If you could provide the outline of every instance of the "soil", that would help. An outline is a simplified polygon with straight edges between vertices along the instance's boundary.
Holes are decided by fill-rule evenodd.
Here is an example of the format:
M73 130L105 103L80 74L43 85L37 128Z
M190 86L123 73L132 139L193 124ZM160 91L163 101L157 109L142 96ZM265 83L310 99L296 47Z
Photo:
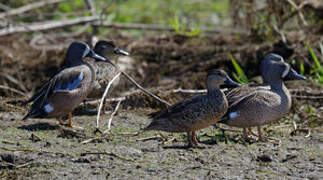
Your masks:
M0 178L6 179L128 179L251 179L323 179L323 156L322 152L323 144L322 138L323 132L320 128L313 129L310 137L305 137L305 133L300 132L295 135L290 135L292 128L290 124L277 124L265 128L266 135L279 141L268 140L267 142L247 142L240 139L241 132L235 132L225 131L224 136L219 129L211 127L199 131L198 135L199 139L208 148L204 149L186 149L186 134L182 133L171 134L154 132L145 132L135 135L140 128L148 124L150 120L145 116L152 110L142 109L128 111L122 110L113 120L111 133L98 140L83 144L82 141L95 137L100 137L100 134L94 135L95 116L74 116L74 124L87 128L83 131L58 126L54 119L20 121L23 113L11 112L0 113L1 124L0 131L1 140L0 155ZM107 121L109 114L101 117L101 129L106 129Z
M150 123L147 114L165 107L140 92L134 92L134 88L123 79L108 97L117 97L129 94L112 122L111 132L103 136L95 127L96 116L81 105L74 113L74 124L85 128L85 131L59 126L54 119L32 119L25 121L21 120L29 107L21 105L25 98L11 91L0 89L0 179L169 179L323 179L323 149L322 109L322 98L308 100L294 97L291 113L285 116L280 122L266 126L264 130L268 140L262 143L254 140L246 141L241 138L242 130L219 124L217 128L211 127L198 131L199 141L208 147L204 149L186 148L186 133L168 133L152 131L142 132L141 128ZM207 68L223 68L232 75L233 69L228 56L232 54L250 78L259 75L258 67L261 59L267 52L290 52L282 49L278 41L270 42L254 41L248 37L221 35L214 37L190 37L179 35L163 35L136 40L132 38L118 36L116 44L130 51L132 55L129 59L120 59L121 66L141 84L172 104L196 94L175 93L170 90L180 88L205 89L204 81ZM27 96L31 94L50 78L63 62L67 41L61 48L52 50L36 49L26 40L16 36L1 38L0 49L0 84L15 88ZM301 38L290 39L293 52L282 55L296 60L288 60L297 71L300 61L304 61L305 73L309 73L312 63ZM287 82L289 89L308 88L322 92L323 87L311 79L304 82L299 81ZM108 121L116 103L111 103L106 114L101 116L100 131L107 130ZM293 120L298 126L298 131L293 131ZM98 138L90 142L83 142L92 138ZM306 136L310 127L311 135ZM310 113L311 109L316 116Z

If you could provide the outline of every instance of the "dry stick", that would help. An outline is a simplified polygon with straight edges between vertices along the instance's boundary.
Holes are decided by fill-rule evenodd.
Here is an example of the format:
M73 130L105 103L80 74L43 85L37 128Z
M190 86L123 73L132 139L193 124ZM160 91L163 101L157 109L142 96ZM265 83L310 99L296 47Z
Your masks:
M121 72L124 76L138 88L150 96L154 98L160 102L167 105L167 106L171 106L171 104L167 102L166 101L161 99L144 88L140 85L131 77L126 73L125 72Z
M18 87L19 85L19 88L25 92L29 92L28 91L24 85L24 83L23 83L17 79L13 77L13 76L6 73L1 73L0 75L1 75L7 79L11 82L17 85Z
M73 19L65 20L47 21L39 23L26 23L22 25L18 26L11 26L4 28L0 29L0 36L3 36L16 33L26 32L41 31L58 28L63 27L72 26L72 25L88 23L89 22L97 21L100 18L97 16L90 16L86 17L81 17Z
M97 115L96 126L96 128L99 128L99 121L100 115L104 100L107 95L109 89L113 82L119 77L121 73L119 72L108 84L101 99Z
M3 89L8 90L17 94L21 95L25 97L26 93L23 92L19 90L12 88L8 86L0 85L0 89Z
M302 5L303 3L299 6L296 5L295 2L294 2L291 0L285 0L292 6L293 6L298 13L299 16L303 24L303 25L307 26L308 24L305 19L303 13L301 12L301 8L302 9L304 5Z
M27 11L41 7L45 6L49 4L53 4L58 3L63 1L65 0L48 0L46 1L42 1L29 4L25 6L20 7L15 9L11 9L11 10L1 13L0 14L0 18L4 18L4 17L16 15L21 14Z
M105 99L106 102L109 102L122 101L126 99L126 97L116 97L118 98L113 98ZM101 100L100 99L96 99L96 100L87 101L86 103L91 105L96 104L98 104Z
M111 115L109 120L108 123L108 129L106 130L107 132L110 131L111 125L112 120L116 113L119 108L120 105L123 100L122 100L118 101L118 102L115 108L115 109ZM102 133L105 134L105 132Z

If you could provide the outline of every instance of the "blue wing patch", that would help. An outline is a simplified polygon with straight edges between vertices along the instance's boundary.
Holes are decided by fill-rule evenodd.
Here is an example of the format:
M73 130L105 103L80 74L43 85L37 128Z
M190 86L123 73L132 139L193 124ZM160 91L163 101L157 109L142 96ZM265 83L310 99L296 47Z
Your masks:
M68 91L76 89L80 83L83 79L83 75L84 77L82 70L79 75L76 79L71 82L70 82L65 86L67 87L62 87L62 83L59 83L57 87L55 89L56 91L63 90L68 90Z

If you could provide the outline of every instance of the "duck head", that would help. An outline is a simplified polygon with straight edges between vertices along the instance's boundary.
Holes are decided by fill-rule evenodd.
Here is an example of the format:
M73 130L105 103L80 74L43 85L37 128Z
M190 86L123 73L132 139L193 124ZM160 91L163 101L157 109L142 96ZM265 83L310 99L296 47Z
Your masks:
M126 55L126 56L130 55L130 53L115 46L116 45L112 42L114 41L106 40L101 40L97 42L94 48L94 52L100 55L101 56L107 57L112 59L114 56L119 55Z
M261 72L265 83L269 83L281 80L288 78L288 79L297 80L306 80L306 77L299 74L287 63L284 60L280 55L274 54L268 54L261 63Z
M66 66L70 67L72 66L79 65L83 63L83 58L88 57L95 59L97 61L106 61L110 62L109 59L108 59L97 54L92 50L90 48L86 43L80 42L73 42L69 47L67 51L65 59L66 63Z
M217 87L224 84L225 85L227 85L235 87L240 86L240 84L232 80L227 74L224 70L212 69L208 71L206 83L207 87L207 89L211 89L216 86Z

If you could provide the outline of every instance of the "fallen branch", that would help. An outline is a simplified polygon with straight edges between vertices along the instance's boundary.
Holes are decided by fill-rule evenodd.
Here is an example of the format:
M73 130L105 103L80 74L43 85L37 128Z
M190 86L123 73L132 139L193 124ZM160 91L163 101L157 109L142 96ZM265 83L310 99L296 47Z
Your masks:
M122 101L126 99L126 97L119 97L115 98L110 98L104 100L107 102L111 102ZM98 104L101 100L102 99L97 99L95 100L87 101L86 104L94 105L95 103L95 105Z
M136 141L144 141L153 140L164 139L159 135L155 135L157 136L147 137L136 139Z
M121 72L124 76L138 88L150 96L162 103L168 106L171 106L171 104L167 102L166 101L161 99L144 88L140 85L131 77L126 73L125 72Z
M12 9L8 11L1 13L0 14L0 19L5 17L10 16L21 14L27 11L41 7L51 4L60 3L58 2L66 1L64 0L49 0L45 1L41 1L33 3L27 4L29 5L24 6L14 9Z
M21 91L7 86L1 85L0 84L0 89L8 90L15 93L25 97L26 95L27 94Z
M16 33L28 32L41 31L58 28L70 26L74 25L87 23L95 21L96 21L100 18L97 16L90 16L88 17L81 17L73 19L65 20L47 21L39 23L27 23L22 25L16 26L11 26L4 28L0 29L0 36L3 36Z
M103 135L107 135L105 134L104 134L101 136L92 138L82 141L81 144L85 144L98 140L106 139L107 137Z
M108 91L110 88L110 87L115 80L119 77L121 73L119 72L108 84L101 99L97 115L96 124L96 128L99 128L99 118L100 120L101 108L102 110L104 100L107 95Z
M305 19L303 13L301 11L305 4L307 4L306 0L305 2L304 2L299 6L297 6L295 2L291 0L286 0L294 9L295 7L296 12L297 11L300 18L304 26L307 26L308 24Z
M118 102L113 112L110 117L109 121L108 122L108 129L107 130L109 131L111 127L111 123L113 118L117 112L121 103L123 100L122 100L118 101Z

